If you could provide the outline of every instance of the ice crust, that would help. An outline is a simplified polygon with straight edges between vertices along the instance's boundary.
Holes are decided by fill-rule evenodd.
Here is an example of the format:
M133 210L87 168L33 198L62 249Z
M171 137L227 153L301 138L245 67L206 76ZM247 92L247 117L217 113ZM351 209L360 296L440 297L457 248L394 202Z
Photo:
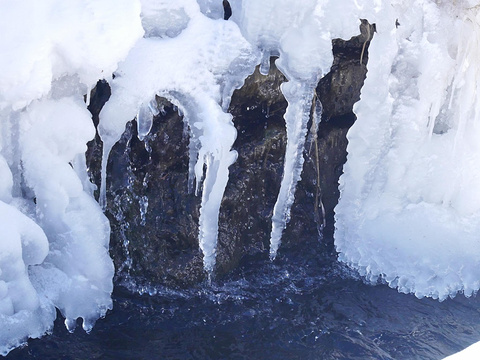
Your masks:
M0 3L0 50L0 159L0 328L0 355L4 355L26 341L27 337L39 337L51 329L56 316L56 307L62 312L69 331L74 329L77 318L83 318L83 328L88 332L97 319L105 314L111 306L113 264L108 254L109 224L92 195L93 185L89 182L85 162L86 143L94 137L95 129L83 98L99 79L110 76L119 61L125 57L133 44L143 33L140 20L140 3L133 1L71 1L47 0L42 2L5 0Z
M476 292L480 285L480 171L478 165L480 160L479 123L480 118L479 65L480 16L479 7L465 1L456 2L423 0L394 2L388 7L382 7L374 18L377 31L369 49L368 75L360 99L354 109L358 119L348 134L348 159L340 182L341 196L336 210L336 225L335 242L340 259L355 267L370 280L375 281L379 276L391 286L402 292L442 299L462 291L467 297Z

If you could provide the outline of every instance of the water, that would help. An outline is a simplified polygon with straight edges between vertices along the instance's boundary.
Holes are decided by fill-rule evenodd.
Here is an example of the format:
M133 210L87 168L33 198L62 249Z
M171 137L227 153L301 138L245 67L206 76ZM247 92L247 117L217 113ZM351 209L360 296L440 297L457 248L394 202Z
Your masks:
M440 302L429 299L420 300L411 295L401 294L383 285L369 286L360 281L355 274L335 261L335 256L321 243L315 241L306 243L293 249L282 248L273 264L268 259L268 253L261 257L245 259L243 266L226 278L186 290L156 288L157 295L136 295L117 285L114 294L114 308L105 319L99 320L91 333L87 334L78 329L72 335L66 331L61 320L57 320L53 334L38 340L30 340L26 347L12 351L6 359L60 359L64 360L83 359L357 359L440 359L480 339L480 299L460 296Z

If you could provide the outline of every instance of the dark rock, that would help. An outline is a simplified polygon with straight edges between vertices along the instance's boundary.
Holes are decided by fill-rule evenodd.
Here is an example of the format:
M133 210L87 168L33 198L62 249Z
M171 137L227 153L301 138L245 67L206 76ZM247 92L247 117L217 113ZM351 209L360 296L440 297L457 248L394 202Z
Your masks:
M134 277L154 283L165 283L171 285L188 285L200 281L204 278L202 255L198 247L198 223L200 198L188 193L188 139L185 134L183 120L174 107L163 98L157 100L163 107L163 113L155 118L151 133L142 142L137 138L136 120L127 124L126 130L121 139L112 150L107 167L108 207L107 213L112 223L112 241L111 252L119 275Z
M286 138L285 124L283 117L287 104L280 90L280 86L287 78L276 68L272 58L269 75L265 76L260 74L258 67L252 75L247 78L243 87L234 92L229 109L238 133L234 148L238 153L238 159L230 168L230 176L222 203L219 220L219 233L217 257L217 273L221 274L237 266L245 255L257 255L268 256L272 212L278 193L282 177Z
M97 185L98 189L100 184L101 164L103 144L99 136L98 132L97 130L94 139L87 143L86 160L88 173L92 182ZM99 121L99 114L102 108L111 96L111 90L109 85L105 80L97 81L95 88L91 90L90 103L87 108L91 113L93 122L96 129L97 129ZM97 189L96 194L97 200L99 195Z
M340 39L333 39L333 48L334 60L330 72L320 80L316 90L318 96L321 100L323 105L323 109L322 120L329 121L346 116L351 116L354 103L360 99L360 91L363 85L367 70L366 66L368 59L368 46L373 36L375 30L375 26L369 24L366 20L362 20L360 28L361 34L352 38L347 41Z
M224 20L228 20L232 15L232 10L230 4L227 0L223 0L224 16Z

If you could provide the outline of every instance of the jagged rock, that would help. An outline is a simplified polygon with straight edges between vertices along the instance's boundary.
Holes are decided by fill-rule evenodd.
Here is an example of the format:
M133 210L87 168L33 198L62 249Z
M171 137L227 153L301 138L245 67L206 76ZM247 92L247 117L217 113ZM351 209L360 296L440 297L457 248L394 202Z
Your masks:
M330 72L319 81L316 91L323 104L323 112L322 119L329 122L331 119L352 114L353 105L360 99L360 92L363 85L367 70L366 66L368 59L368 46L372 38L375 31L375 25L370 25L366 20L362 20L360 28L361 34L352 38L348 41L340 39L333 39L333 50L334 60Z
M188 286L206 278L197 239L200 198L188 192L188 137L183 120L174 106L164 99L156 98L163 112L154 118L153 128L143 142L137 139L136 121L128 123L125 132L110 154L107 169L107 213L112 225L111 252L117 271L117 280L127 277L134 277L138 283L146 283ZM280 84L287 80L276 67L272 58L269 75L261 75L257 69L233 95L229 109L238 133L234 148L238 153L238 159L230 168L230 177L220 211L216 276L221 276L237 266L242 260L251 256L268 256L272 212L280 186L286 142L286 133L283 117L287 104L280 90ZM333 251L333 210L338 200L338 181L346 155L346 132L356 119L351 107L359 98L361 87L365 78L368 44L375 28L364 21L361 27L361 35L348 40L334 40L334 62L330 73L319 82L316 92L323 105L322 121L317 130L311 125L304 154L305 161L302 179L298 185L290 223L286 229L280 251L312 237L323 233L326 251ZM100 83L92 94L90 109L97 125L99 112L109 95L108 84ZM96 136L87 153L91 177L98 185L100 168L98 156L101 152L101 143Z

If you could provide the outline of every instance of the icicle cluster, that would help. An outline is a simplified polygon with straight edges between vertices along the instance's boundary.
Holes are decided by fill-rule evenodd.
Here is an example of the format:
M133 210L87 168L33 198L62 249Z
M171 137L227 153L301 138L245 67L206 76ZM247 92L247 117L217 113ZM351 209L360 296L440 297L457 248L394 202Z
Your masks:
M287 144L282 181L277 200L274 207L272 219L272 229L270 237L270 258L275 259L279 247L283 231L290 219L290 210L294 200L296 185L300 178L304 161L303 154L308 121L310 120L314 90L320 78L329 71L333 60L332 38L349 38L357 34L361 9L354 4L346 4L332 1L328 2L319 2L315 0L306 0L292 6L290 1L269 1L263 2L244 0L232 2L233 18L239 25L245 37L262 52L261 73L268 73L269 58L273 55L280 56L275 65L287 76L288 82L283 84L281 89L288 103L285 118L287 134ZM342 11L342 21L337 23L326 17L337 12Z
M349 38L358 32L359 8L355 6L341 7L345 17L341 23L327 21L326 14L337 11L337 4L321 4L314 0L304 1L292 10L289 1L278 2L232 1L233 21L221 21L221 12L214 2L200 2L200 6L193 0L184 0L173 3L166 1L155 2L144 0L141 20L146 31L146 37L137 43L124 63L121 64L112 85L112 97L100 114L100 134L104 143L102 174L101 203L105 207L106 181L106 166L109 152L121 135L127 122L136 116L141 139L149 132L156 110L152 103L157 94L168 98L181 109L190 132L190 184L196 183L196 193L203 184L199 226L199 243L204 255L204 267L209 273L214 269L220 205L228 179L228 168L237 156L231 149L236 136L230 115L226 113L233 90L239 86L261 60L261 71L267 73L270 55L279 55L277 65L289 81L281 86L289 105L285 117L288 138L284 174L278 198L273 211L270 256L275 258L282 234L288 222L296 188L303 167L303 148L312 106L313 91L322 75L328 72L332 62L332 38L339 37Z
M190 153L189 185L196 183L195 192L202 195L199 225L199 243L204 255L204 267L210 274L214 269L218 227L218 216L221 202L228 179L228 167L235 161L237 153L231 149L237 135L230 114L225 112L235 87L242 83L248 74L252 73L257 62L257 53L243 37L236 23L208 18L203 15L198 4L193 0L174 1L143 1L142 24L148 24L147 35L134 46L126 60L121 64L112 83L112 96L100 114L99 132L104 144L102 175L101 202L105 206L106 166L109 152L124 131L126 123L136 117L141 138L150 131L153 117L157 112L154 96L159 95L168 99L181 110L190 133Z

